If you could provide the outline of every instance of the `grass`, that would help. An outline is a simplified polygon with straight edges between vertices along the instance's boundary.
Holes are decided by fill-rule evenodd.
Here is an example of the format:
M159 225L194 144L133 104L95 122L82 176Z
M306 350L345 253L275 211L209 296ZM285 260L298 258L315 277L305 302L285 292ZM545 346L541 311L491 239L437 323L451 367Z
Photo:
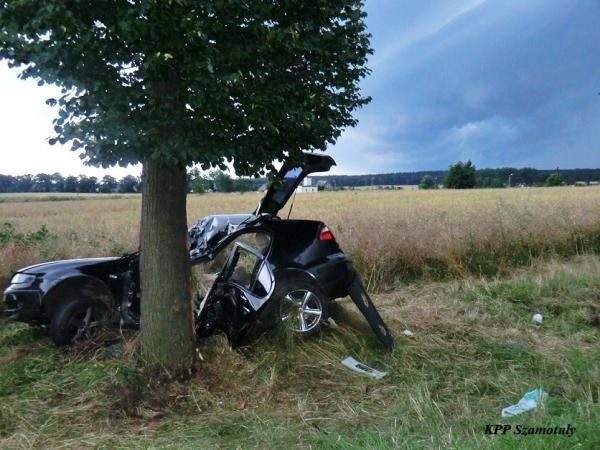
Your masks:
M43 202L48 201L52 202L56 201L58 202L76 200L96 200L100 199L104 200L111 199L121 199L139 197L135 194L111 194L89 193L58 193L0 193L0 203L11 203L34 202Z
M161 383L160 377L149 380L130 351L136 339L128 337L124 348L89 344L69 349L55 349L44 331L8 322L0 326L0 448L62 447L139 448L298 448L345 449L430 448L529 448L533 449L598 448L597 425L600 421L600 334L596 320L600 296L600 257L584 256L567 261L552 261L515 271L510 277L493 279L474 277L442 282L417 282L374 297L397 339L393 353L383 353L351 304L342 304L335 313L340 327L327 329L318 339L303 341L283 339L276 332L239 351L231 351L221 337L200 346L197 370L187 382ZM574 436L485 436L485 425L498 423L531 426L575 426ZM537 386L550 393L550 397L539 409L511 419L500 419L500 410ZM340 360L348 354L389 374L379 381L357 375L342 366ZM537 327L530 322L533 312L543 313L544 323ZM413 337L402 336L403 329L413 330Z

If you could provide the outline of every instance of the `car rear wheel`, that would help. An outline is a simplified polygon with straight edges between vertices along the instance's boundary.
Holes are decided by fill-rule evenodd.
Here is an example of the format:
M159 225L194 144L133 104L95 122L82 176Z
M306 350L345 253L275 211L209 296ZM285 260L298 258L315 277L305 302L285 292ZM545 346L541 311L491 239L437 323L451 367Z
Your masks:
M293 277L281 281L274 294L275 299L278 304L278 312L280 321L289 329L295 333L302 336L311 336L319 333L323 323L328 319L328 299L317 284L311 280L299 277Z
M50 328L52 340L59 346L73 344L91 339L98 335L107 318L107 312L105 307L101 303L88 299L75 298L67 301L57 309L52 318Z

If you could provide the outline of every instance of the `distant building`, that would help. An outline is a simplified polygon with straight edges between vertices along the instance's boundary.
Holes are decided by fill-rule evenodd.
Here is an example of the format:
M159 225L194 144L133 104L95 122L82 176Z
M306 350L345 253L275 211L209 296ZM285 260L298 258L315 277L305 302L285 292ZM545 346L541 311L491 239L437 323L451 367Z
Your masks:
M334 190L333 189L333 185L329 182L325 180L320 180L316 183L318 191Z
M318 188L315 186L298 186L298 189L297 187L296 192L301 193L309 193L318 192Z
M312 186L312 180L310 177L306 177L303 181L302 184L297 187L296 192L299 193L311 193L319 191L317 186Z

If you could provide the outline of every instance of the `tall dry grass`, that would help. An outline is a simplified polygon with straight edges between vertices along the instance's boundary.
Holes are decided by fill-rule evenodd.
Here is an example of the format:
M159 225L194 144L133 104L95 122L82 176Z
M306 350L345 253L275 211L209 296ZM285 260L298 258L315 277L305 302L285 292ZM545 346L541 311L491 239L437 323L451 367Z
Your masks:
M462 276L470 273L489 275L502 273L515 266L528 264L538 257L600 252L600 187L582 188L547 188L458 191L350 191L296 195L292 218L320 219L330 226L342 248L349 253L371 289L376 290L388 287L399 281L420 278ZM0 201L0 230L3 223L9 222L19 234L33 233L45 224L50 236L40 242L24 242L14 239L0 240L0 282L5 281L12 271L24 265L51 259L111 255L137 249L141 198L129 196L109 198L98 196L84 199L73 198L38 201L29 197L12 198L8 201ZM188 217L190 225L206 214L252 212L261 197L261 193L191 195L188 199ZM286 218L289 205L279 214Z
M93 341L69 348L56 348L41 329L0 319L0 448L223 449L236 448L361 449L470 449L523 448L539 450L572 448L599 449L598 425L600 421L600 336L596 319L600 294L600 256L585 256L516 270L510 277L491 280L474 277L433 283L416 283L373 297L396 339L393 351L385 353L351 302L336 304L335 317L338 327L327 327L317 339L302 340L274 332L263 335L251 345L232 352L223 336L199 344L196 371L188 381L167 383L141 369L132 353L135 340L108 346ZM485 435L485 426L491 423L550 427L571 425L577 429L574 435ZM500 417L500 410L536 387L550 393L550 397L535 410L512 419ZM341 360L349 355L388 374L381 381L362 376L342 367ZM531 323L532 312L543 313L543 325ZM402 333L406 328L414 333L409 337Z
M495 275L515 266L528 264L540 256L569 255L600 251L600 189L559 188L452 191L380 191L319 194L319 200L314 202L308 197L299 197L293 215L322 219L329 224L343 248L351 254L366 280L375 288L383 287L399 279L459 276L470 274Z

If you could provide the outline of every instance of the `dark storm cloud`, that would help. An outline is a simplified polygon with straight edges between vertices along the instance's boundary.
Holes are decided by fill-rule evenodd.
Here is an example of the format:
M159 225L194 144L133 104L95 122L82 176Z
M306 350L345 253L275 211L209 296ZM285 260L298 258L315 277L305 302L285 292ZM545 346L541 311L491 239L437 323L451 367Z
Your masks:
M478 167L508 166L563 167L600 167L600 41L597 30L600 17L600 2L594 0L580 1L557 0L551 1L489 1L422 2L369 1L367 7L375 54L371 60L372 76L363 83L364 91L373 96L373 102L358 114L360 125L345 133L333 150L334 156L344 160L348 172L376 172L443 168L459 159L472 159Z

